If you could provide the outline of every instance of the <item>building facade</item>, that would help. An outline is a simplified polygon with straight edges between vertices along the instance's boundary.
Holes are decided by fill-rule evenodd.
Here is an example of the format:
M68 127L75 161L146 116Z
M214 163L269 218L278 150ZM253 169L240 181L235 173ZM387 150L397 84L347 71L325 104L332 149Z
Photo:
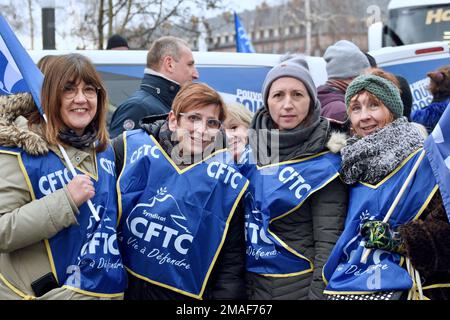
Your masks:
M337 41L343 39L350 40L359 46L362 50L367 51L367 29L371 22L382 20L386 13L388 0L372 0L350 1L327 0L309 1L309 10L305 10L305 5L308 0L292 0L276 6L269 6L264 3L251 11L247 10L238 14L246 30L254 48L257 53L308 53L315 56L322 56L327 47ZM228 12L206 21L208 51L236 51L233 14ZM196 40L193 47L197 47ZM309 37L309 46L307 41Z

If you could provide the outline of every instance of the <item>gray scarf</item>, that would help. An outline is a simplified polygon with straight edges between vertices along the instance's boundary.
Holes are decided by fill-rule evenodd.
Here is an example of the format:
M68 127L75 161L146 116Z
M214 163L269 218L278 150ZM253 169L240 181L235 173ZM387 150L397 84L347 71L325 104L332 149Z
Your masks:
M329 122L325 119L320 117L320 103L315 104L312 115L307 123L302 123L294 129L281 131L276 130L276 126L265 107L259 109L255 114L252 121L251 128L255 130L249 134L249 142L257 158L258 164L261 165L298 158L304 156L315 154L324 150L329 134ZM255 152L258 149L259 153Z
M424 137L418 128L404 117L402 117L371 134L362 138L354 137L347 139L347 145L341 150L342 160L341 171L340 171L343 181L347 184L352 184L358 181L374 184L378 183L394 170L413 152L423 146Z

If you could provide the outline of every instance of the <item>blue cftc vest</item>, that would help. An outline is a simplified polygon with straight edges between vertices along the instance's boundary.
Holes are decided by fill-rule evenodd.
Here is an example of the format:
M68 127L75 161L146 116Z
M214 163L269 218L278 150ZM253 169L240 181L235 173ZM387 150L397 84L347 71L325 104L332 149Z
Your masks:
M89 174L94 183L96 194L92 201L101 220L96 222L86 203L81 206L77 218L78 225L71 226L61 231L50 239L44 241L46 246L52 270L59 285L74 291L84 294L99 297L117 297L122 296L127 284L126 273L123 266L118 246L116 229L117 221L117 199L114 193L116 182L114 166L114 153L110 145L107 150L96 155L96 163L98 170L98 177ZM24 172L33 200L39 199L64 187L73 177L57 155L51 152L43 156L33 156L29 155L19 148L1 148L0 152L3 152L16 155L24 168ZM85 173L77 170L78 174Z
M294 276L313 271L313 263L301 253L290 247L270 230L270 224L274 221L282 218L298 210L309 196L325 186L338 176L338 169L340 165L340 156L326 152L302 159L289 161L262 167L252 164L252 153L249 148L243 158L243 163L239 169L250 182L249 188L245 196L246 239L247 247L247 256L246 263L248 271L266 276Z
M419 149L408 157L397 169L376 185L357 183L350 190L349 208L344 231L336 244L323 270L323 276L328 284L324 293L333 294L364 294L374 292L411 289L412 281L406 270L402 268L403 258L397 254L382 250L372 250L366 264L360 262L365 243L360 233L362 220L369 219L383 220L390 207L423 149ZM418 218L426 207L437 189L436 181L426 156L421 162L417 171L395 209L389 221L390 226L395 230L399 226L407 222Z
M226 164L230 155L222 150L204 160L181 170L176 166L154 138L141 130L123 132L125 150L124 167L119 178L120 208L119 242L125 265L129 272L141 279L191 297L201 299L212 269L226 237L229 224L240 199L249 183L237 170L234 166Z

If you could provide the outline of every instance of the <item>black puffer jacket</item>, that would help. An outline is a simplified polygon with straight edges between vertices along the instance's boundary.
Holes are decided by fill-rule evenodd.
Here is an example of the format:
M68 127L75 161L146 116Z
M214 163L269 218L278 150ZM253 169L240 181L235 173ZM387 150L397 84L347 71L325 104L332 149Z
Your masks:
M323 292L325 285L322 278L322 268L343 230L347 209L348 193L347 188L337 177L327 185L310 196L298 210L281 219L275 221L271 226L271 230L275 234L289 246L302 254L314 263L314 272L292 277L267 277L248 272L246 277L247 281L247 294L251 300L269 300L278 299L289 300L324 299ZM331 133L331 126L328 120L321 118L316 121L314 128L305 132L297 134L291 131L289 139L283 135L284 130L280 132L280 162L289 160L298 159L330 149L337 150L331 145L345 142L345 135ZM271 128L263 124L270 122L268 112L261 108L255 115L252 127L258 129ZM289 152L283 152L285 145Z
M206 300L239 299L246 299L245 290L245 251L244 228L244 219L243 210L239 204L231 220L227 235L223 246L213 268L209 278L202 298ZM142 300L191 300L194 299L171 290L158 286L137 278L129 273L129 286L125 293L125 299ZM165 120L166 116L145 117L140 123L141 127L148 133L154 136L169 155L171 150L176 143L170 139L171 135ZM123 141L121 136L113 140L113 145L116 155L116 169L119 175L123 165ZM218 146L226 145L223 140L222 144L217 143Z

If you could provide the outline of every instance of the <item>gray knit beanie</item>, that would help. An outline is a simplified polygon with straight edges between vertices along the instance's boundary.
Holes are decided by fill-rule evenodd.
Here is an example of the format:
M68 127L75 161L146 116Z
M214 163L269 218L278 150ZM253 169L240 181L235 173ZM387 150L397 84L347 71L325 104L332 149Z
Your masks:
M303 57L295 57L288 60L282 62L272 68L267 74L263 84L262 89L264 105L267 107L267 101L269 93L270 88L273 82L278 79L282 77L291 77L296 79L302 82L305 86L310 96L313 106L317 99L317 94L316 87L309 71L308 65L306 61Z
M326 62L326 68L329 79L346 79L355 77L361 74L362 70L370 67L369 60L365 55L356 45L349 41L345 40L341 40L330 46L326 50L323 57Z
M345 101L348 113L349 105L350 101L354 95L363 90L365 90L371 93L381 100L386 107L394 114L394 118L398 118L402 117L403 113L403 104L400 96L399 89L390 81L381 77L374 75L361 75L354 79L350 84L347 89L345 96Z

